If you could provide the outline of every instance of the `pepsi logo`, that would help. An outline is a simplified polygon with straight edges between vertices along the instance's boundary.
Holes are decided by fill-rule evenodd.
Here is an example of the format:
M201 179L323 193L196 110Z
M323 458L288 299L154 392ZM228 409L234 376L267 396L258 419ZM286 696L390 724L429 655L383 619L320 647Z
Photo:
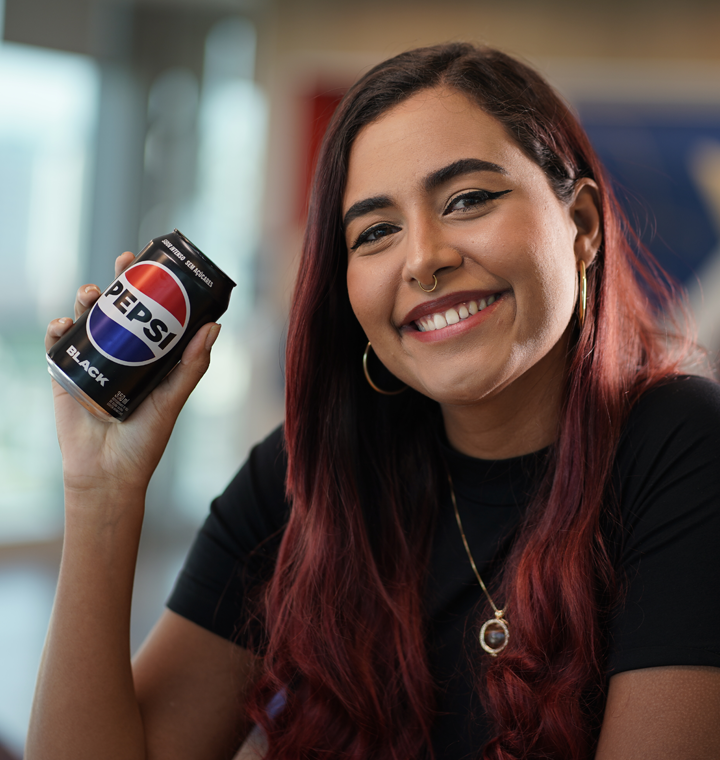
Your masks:
M180 280L166 267L151 261L134 264L121 275L98 300L91 310L86 325L87 334L91 342L100 353L116 363L129 366L148 365L166 355L177 343L184 333L190 317L190 305L187 293Z

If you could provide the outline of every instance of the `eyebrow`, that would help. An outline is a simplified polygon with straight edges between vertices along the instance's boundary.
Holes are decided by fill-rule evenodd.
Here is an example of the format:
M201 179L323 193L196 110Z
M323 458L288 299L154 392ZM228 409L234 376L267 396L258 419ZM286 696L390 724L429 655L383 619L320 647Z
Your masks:
M460 175L478 172L492 172L507 175L507 171L501 166L494 163L474 158L467 158L456 161L429 174L424 181L424 189L429 192L448 181Z
M484 171L507 175L507 171L500 165L479 159L473 158L467 158L458 160L429 174L424 180L423 185L426 192L430 192L439 186L458 176L471 173ZM389 196L379 195L359 201L351 206L343 217L343 229L347 229L348 225L356 218L380 209L387 208L393 205L393 201Z
M393 203L392 199L388 196L381 195L362 200L352 205L346 213L343 219L343 228L347 229L348 225L355 219L376 210L390 207Z

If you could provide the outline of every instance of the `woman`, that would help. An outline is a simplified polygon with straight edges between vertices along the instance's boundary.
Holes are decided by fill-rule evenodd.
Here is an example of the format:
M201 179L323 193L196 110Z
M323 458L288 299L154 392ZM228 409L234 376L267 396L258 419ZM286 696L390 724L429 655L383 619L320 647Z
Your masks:
M206 366L218 326L205 326L189 346L179 367L125 425L104 427L55 388L67 494L67 531L57 599L39 682L27 757L231 758L250 719L264 727L269 757L436 758L711 758L720 746L720 620L710 584L718 577L720 396L714 383L679 375L685 343L668 339L661 311L672 297L638 254L588 140L564 104L535 72L496 51L455 44L412 51L379 65L351 89L333 117L319 162L288 336L286 424L259 446L212 510L165 612L131 668L127 655L129 600L145 489L180 407ZM92 286L78 293L78 314L98 297ZM48 343L66 330L70 321L50 324Z

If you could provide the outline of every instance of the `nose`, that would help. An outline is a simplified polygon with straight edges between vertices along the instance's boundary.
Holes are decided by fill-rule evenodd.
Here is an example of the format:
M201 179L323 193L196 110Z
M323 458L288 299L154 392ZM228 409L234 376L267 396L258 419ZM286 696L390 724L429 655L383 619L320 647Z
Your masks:
M453 271L462 265L463 257L459 250L451 244L444 234L440 226L433 224L431 220L421 219L410 225L406 239L407 250L403 270L403 279L411 284L417 282L426 292L430 292L436 288L442 273Z

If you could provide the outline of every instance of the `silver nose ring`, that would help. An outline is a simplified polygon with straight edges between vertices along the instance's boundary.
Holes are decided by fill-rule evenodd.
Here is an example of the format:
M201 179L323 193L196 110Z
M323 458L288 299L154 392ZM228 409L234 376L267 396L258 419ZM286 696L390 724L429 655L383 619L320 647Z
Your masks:
M434 282L432 287L428 288L425 288L422 283L418 280L417 281L419 286L424 292L428 293L432 292L436 289L438 284L438 280L435 274L432 274Z

